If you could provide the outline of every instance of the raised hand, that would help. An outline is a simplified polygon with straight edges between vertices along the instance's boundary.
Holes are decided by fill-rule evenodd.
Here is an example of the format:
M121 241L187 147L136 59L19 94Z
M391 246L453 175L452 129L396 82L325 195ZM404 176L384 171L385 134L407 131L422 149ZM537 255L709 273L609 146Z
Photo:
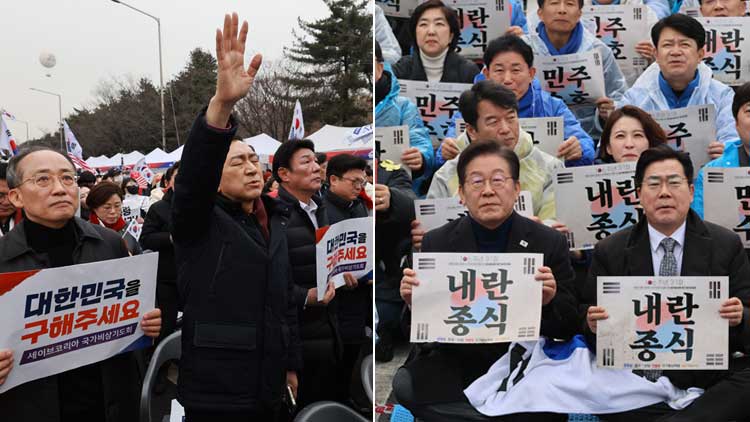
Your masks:
M234 104L245 96L249 90L257 74L262 62L262 58L260 54L254 56L246 70L244 63L244 55L248 29L248 24L245 20L238 32L239 20L237 13L230 15L225 15L223 30L217 28L216 35L216 54L218 63L217 84L214 96L211 100L206 115L207 123L212 126L222 128L226 127Z

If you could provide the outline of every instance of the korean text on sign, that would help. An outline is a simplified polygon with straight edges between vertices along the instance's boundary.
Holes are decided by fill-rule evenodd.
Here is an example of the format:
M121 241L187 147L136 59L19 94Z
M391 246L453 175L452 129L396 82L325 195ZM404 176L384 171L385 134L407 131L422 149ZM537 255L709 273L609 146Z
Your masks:
M411 342L475 343L495 343L535 339L539 337L542 292L541 283L533 279L536 269L542 265L543 256L539 254L500 254L414 253L414 268L420 285L412 291L412 319Z
M439 139L443 139L454 114L458 111L458 101L461 94L471 88L472 84L431 82L404 80L399 79L401 90L401 95L410 98L418 108L420 115L434 142Z
M597 322L597 361L599 367L637 369L728 369L728 323L718 315L721 304L727 299L728 277L597 277L597 304L607 310L609 318Z
M746 167L730 168L704 167L703 171L704 193L703 210L705 219L733 231L738 234L745 248L750 248L750 170Z
M372 271L373 240L372 233L372 219L368 217L343 220L338 223L319 229L317 235L318 239L316 247L317 288L318 300L322 300L329 280L334 282L334 287L339 287L345 284L344 273L350 273L356 278L363 277Z
M535 56L534 61L537 70L536 77L544 89L554 96L560 98L569 106L575 106L594 103L598 98L605 96L605 89L601 56L598 51L593 50L585 53L551 56Z

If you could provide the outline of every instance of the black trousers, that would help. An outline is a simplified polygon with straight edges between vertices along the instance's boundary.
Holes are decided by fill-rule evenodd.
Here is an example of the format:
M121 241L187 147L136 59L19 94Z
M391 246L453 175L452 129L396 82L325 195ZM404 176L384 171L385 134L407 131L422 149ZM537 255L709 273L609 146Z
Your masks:
M704 394L683 410L675 410L663 403L653 405L627 412L610 415L601 415L600 418L606 421L632 421L645 422L649 421L670 422L706 422L735 421L739 422L750 420L750 369L747 362L743 362L740 367L732 369L731 363L726 376L722 378L707 388Z
M474 409L463 394L463 390L477 378L485 373L494 361L478 355L473 361L445 350L435 350L427 354L420 355L397 371L392 383L393 391L398 403L410 410L413 415L421 420L432 422L477 421L530 422L566 422L569 416L550 413L528 413L491 417L485 416ZM499 354L494 359L500 359Z
M186 408L185 411L185 420L188 422L249 422L273 422L277 421L278 415L271 411L251 412L234 412L212 411L199 410Z

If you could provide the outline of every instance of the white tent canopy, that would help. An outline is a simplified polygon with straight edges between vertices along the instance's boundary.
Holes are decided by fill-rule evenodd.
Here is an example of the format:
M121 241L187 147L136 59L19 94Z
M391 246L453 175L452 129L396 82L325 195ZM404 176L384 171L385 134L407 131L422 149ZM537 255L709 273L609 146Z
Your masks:
M123 156L124 165L127 166L133 165L137 163L140 159L144 157L144 154L143 154L138 151L133 151L129 153L124 155Z
M268 156L273 155L281 144L281 143L268 135L264 133L248 138L243 139L244 142L252 146L257 154L260 156Z
M182 152L184 147L184 146L185 145L181 146L175 150L168 154L170 158L171 161L177 161L181 159Z
M169 154L165 152L161 149L157 147L152 151L145 156L145 161L147 164L158 163L166 163L174 161Z
M372 148L373 129L371 125L360 127L341 127L330 125L325 125L318 131L306 137L314 142L316 152L351 151L363 150Z

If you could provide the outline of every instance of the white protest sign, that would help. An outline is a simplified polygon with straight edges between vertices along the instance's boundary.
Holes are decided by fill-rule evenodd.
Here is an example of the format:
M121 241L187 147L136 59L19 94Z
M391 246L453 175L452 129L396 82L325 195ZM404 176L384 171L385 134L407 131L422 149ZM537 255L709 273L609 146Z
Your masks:
M505 33L510 26L511 10L505 0L445 0L445 4L453 8L457 12L460 30L457 48L458 53L468 58L475 59L482 58L489 42Z
M520 128L531 135L534 144L538 148L556 158L559 146L564 140L564 121L563 117L539 117L537 118L520 118L519 121Z
M605 96L605 88L601 55L596 49L583 53L553 56L534 56L534 63L537 70L536 75L544 90L556 97L561 99L570 106L593 104L599 98Z
M405 18L409 18L412 14L414 10L420 2L419 0L375 0L375 3L380 6L386 16Z
M425 232L435 229L455 219L468 215L468 211L465 206L461 203L459 196L454 197L417 200L414 201L415 212L416 218L420 223ZM514 205L514 210L519 214L525 217L529 217L533 216L533 207L531 193L528 191L521 191L519 197Z
M705 55L703 61L712 69L714 79L732 86L738 86L750 81L750 60L743 60L746 50L750 55L750 17L734 17L704 18L696 18L702 24L706 34Z
M556 169L554 180L557 217L560 222L566 224L570 231L566 234L570 250L592 249L597 242L611 234L637 223L639 216L639 202L634 179L636 162L631 162Z
M370 216L343 220L335 224L318 229L316 234L317 240L316 250L317 290L318 300L322 300L325 294L328 281L332 281L337 288L345 284L344 273L351 273L357 280L372 271L373 261L373 235L373 220Z
M542 284L534 279L535 270L543 264L543 254L431 253L414 253L416 277L421 284L412 290L412 315L411 342L474 343L492 343L531 340L539 337L541 316Z
M126 196L122 203L122 216L126 223L129 223L134 220L141 216L141 210L144 209L144 205L148 203L148 197L139 195L133 195L129 196Z
M638 43L645 40L650 40L649 35L650 29L646 20L646 6L625 4L617 5L590 5L584 6L582 20L590 22L595 36L610 48L618 66L624 74L630 76L629 81L632 85L638 75L647 67L648 61L636 52L635 48Z
M597 362L599 367L637 369L727 369L729 357L728 339L729 329L727 320L721 318L719 312L721 304L727 299L729 277L597 277L598 306L606 308L609 318L597 322Z
M398 164L402 164L401 160L402 152L410 147L409 132L409 128L406 124L401 126L393 126L381 127L379 126L375 128L375 142L376 148L379 153L380 160L388 160ZM404 165L401 167L411 174L410 168Z
M185 422L185 410L176 399L173 399L171 403L171 409L170 413L169 422Z
M14 354L13 367L5 383L0 386L0 394L18 385L103 360L121 353L150 346L153 342L141 331L140 324L143 314L154 309L158 252L130 257L57 268L0 274L0 318L3 328L0 332L0 348L10 348Z
M750 168L744 167L732 168L704 167L703 172L704 194L703 203L705 220L718 224L738 234L745 248L750 248Z
M472 87L472 84L417 81L399 79L400 87L400 95L407 97L416 105L425 126L429 132L433 140L443 139L454 114L458 111L458 101L461 94Z
M716 140L715 108L713 104L704 105L661 111L651 111L650 114L666 133L669 145L678 150L689 153L692 162L695 169L701 168L710 158L707 151L709 143Z

